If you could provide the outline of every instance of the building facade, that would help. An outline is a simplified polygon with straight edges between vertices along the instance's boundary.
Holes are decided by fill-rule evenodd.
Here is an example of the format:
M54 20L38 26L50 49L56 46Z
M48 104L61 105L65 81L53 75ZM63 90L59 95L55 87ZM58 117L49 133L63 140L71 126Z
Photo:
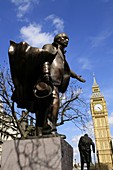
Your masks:
M102 164L107 165L110 170L112 170L113 168L113 154L112 141L110 133L109 125L108 120L108 113L107 109L106 102L103 95L101 94L100 89L96 81L95 77L94 76L94 80L92 88L92 95L90 99L90 105L92 117L94 128L94 132L96 145L97 153L97 158L100 165L101 166Z
M2 145L4 141L9 140L13 140L13 137L12 139L11 135L16 137L17 136L19 137L20 135L18 131L17 132L17 128L15 128L12 122L12 117L5 112L3 106L1 99L0 102L0 167L1 165L1 161L2 149Z

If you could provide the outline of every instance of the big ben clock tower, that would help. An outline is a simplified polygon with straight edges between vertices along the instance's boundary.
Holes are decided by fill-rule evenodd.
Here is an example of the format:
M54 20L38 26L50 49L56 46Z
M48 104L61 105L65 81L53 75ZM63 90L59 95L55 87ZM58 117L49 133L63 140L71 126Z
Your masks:
M103 95L101 94L100 89L96 81L95 77L94 76L94 80L92 88L92 95L90 99L90 105L94 128L94 131L96 146L98 160L100 164L106 164L111 169L109 170L113 170L113 159L112 146L110 132L108 120L108 113L106 105L106 102Z

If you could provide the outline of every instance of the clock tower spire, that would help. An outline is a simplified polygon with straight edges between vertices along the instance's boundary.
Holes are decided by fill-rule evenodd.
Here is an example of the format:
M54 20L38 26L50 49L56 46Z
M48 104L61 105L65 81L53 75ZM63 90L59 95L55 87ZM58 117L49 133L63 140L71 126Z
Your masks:
M90 106L92 117L94 129L95 141L96 143L97 155L100 165L105 164L111 169L109 170L113 170L113 157L111 141L110 131L109 127L108 118L108 113L107 109L106 102L103 95L101 94L99 86L96 81L96 79L94 75L93 74L93 79L92 94L90 100Z
M93 75L93 80L92 93L92 97L98 97L101 96L99 97L103 96L101 95L99 86L96 81L95 75Z

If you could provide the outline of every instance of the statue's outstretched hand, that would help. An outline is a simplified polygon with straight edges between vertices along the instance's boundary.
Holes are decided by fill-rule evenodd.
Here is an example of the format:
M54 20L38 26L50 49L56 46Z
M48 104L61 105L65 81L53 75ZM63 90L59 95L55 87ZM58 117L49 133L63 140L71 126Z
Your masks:
M76 79L80 81L81 82L86 82L86 80L82 78L82 76L81 75L77 75L76 73L71 70L70 69L71 77Z
M85 82L87 81L81 77L83 76L79 75L78 74L78 79L79 81L84 83Z

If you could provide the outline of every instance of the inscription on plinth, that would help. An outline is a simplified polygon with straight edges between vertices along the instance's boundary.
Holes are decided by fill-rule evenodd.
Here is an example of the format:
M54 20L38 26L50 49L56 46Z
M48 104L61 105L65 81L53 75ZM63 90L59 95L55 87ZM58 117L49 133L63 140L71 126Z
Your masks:
M4 142L3 146L2 157L2 161L1 170L72 170L73 164L73 150L71 146L64 140L59 137L54 137L50 138L42 138L32 139L22 140L8 141Z

